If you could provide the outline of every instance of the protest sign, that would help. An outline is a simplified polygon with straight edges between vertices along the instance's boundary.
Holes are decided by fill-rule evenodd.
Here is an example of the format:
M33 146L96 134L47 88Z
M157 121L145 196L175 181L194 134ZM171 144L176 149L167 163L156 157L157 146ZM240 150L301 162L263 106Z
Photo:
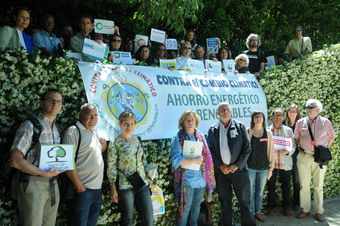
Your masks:
M206 43L207 41L207 51L208 55L211 54L217 54L219 50L220 46L220 39L216 37L212 38L207 38Z
M96 63L79 62L78 66L82 76L88 102L97 106L100 119L97 126L99 136L111 140L120 132L118 117L122 111L131 111L135 114L137 123L136 134L143 139L161 139L173 137L178 130L178 119L184 111L191 109L199 115L201 120L199 129L205 134L210 126L218 121L216 109L220 102L228 102L232 109L233 118L242 122L248 127L250 123L250 118L253 111L260 111L267 115L267 107L266 98L262 89L254 75L250 74L233 74L195 73L186 71L166 70L159 68L130 65L126 66L119 66Z
M228 60L224 60L222 61L224 70L226 71L224 72L233 72L231 73L235 72L235 61L232 59L226 59Z
M94 19L95 33L108 34L114 34L115 26L113 21L101 19Z
M148 45L149 37L144 35L140 35L138 33L135 37L134 44L134 52L136 52L140 47L144 45Z
M160 61L160 68L170 69L171 70L175 70L176 68L176 59L162 59L158 60Z
M270 69L271 68L274 66L275 66L276 62L275 64L275 57L273 56L269 56L265 58L267 59L266 67Z
M280 136L273 136L272 138L274 151L275 150L283 150L292 151L292 140L293 139Z
M192 141L185 140L183 146L183 157L186 159L193 159L201 157L202 150L203 146L203 144L202 142ZM181 168L183 168L193 170L200 170L200 164L188 164L184 167Z
M222 72L222 66L220 61L210 60L205 60L205 63L207 71L217 73L217 74Z
M166 32L164 31L152 28L151 30L150 39L152 41L164 44L166 39Z
M178 44L176 39L166 39L166 49L169 50L177 50L178 48Z
M205 69L204 62L201 60L188 59L187 62L187 66L190 71L196 73L204 73Z
M132 59L131 54L130 52L116 51L111 51L111 55L113 59L113 64L125 65L129 65L133 64L133 60Z
M106 44L100 44L92 40L86 38L85 37L82 51L82 53L97 60L101 60L107 56L108 52L108 48Z
M40 159L39 164L39 168L44 171L57 170L55 171L63 172L69 170L73 170L74 168L74 146L72 145L68 145L54 144L52 145L41 145Z

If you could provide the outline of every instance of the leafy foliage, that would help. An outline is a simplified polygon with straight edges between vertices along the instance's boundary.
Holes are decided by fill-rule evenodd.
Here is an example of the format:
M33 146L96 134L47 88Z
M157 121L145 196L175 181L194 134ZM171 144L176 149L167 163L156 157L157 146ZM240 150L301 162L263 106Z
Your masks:
M73 61L60 58L55 59L31 58L24 52L6 52L0 56L0 112L1 138L5 138L6 133L19 115L37 108L39 97L47 88L52 87L62 90L64 98L64 106L62 114L59 118L59 124L64 128L75 120L81 104L85 102L83 85L78 71ZM287 65L279 66L266 72L260 82L265 91L270 109L281 106L286 107L294 102L302 108L305 101L310 97L318 98L324 105L324 115L331 119L337 131L340 125L339 103L340 93L340 45L335 45L314 53L305 59L295 61ZM168 226L174 225L177 206L173 194L171 172L169 162L169 156L170 140L144 141L143 145L149 162L157 163L159 168L159 177L156 182L164 190L166 202L166 214L157 219L157 225ZM332 197L340 194L340 141L338 134L332 149L334 159L329 165L324 188L326 197ZM103 204L99 221L99 225L111 225L118 221L120 216L116 205L112 205L110 199L106 181L103 193ZM12 225L15 218L14 206L8 195L3 188L4 181L0 181L0 225ZM214 225L218 225L218 221L220 214L219 202L215 193L212 209ZM59 211L58 226L66 225L65 217L70 208L63 202ZM5 141L1 139L0 146Z
M268 106L272 109L275 107L280 107L287 108L290 104L295 103L302 109L307 99L311 98L315 98L321 101L324 109L322 114L331 120L337 133L336 140L332 147L333 160L330 162L326 176L324 190L326 196L331 197L340 194L340 138L338 133L340 126L340 104L339 100L340 96L340 43L315 52L304 59L294 61L286 65L278 66L264 74L260 82L263 87L267 97ZM304 111L301 112L306 115Z

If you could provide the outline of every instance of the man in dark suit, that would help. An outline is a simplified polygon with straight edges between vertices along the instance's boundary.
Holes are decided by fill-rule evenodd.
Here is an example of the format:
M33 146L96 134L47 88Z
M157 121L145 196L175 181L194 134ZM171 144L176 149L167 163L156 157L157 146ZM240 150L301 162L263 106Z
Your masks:
M244 125L237 121L232 119L231 110L230 106L226 103L220 103L217 110L220 121L209 129L208 136L208 144L213 158L215 170L216 183L222 210L222 226L232 226L232 190L234 190L239 203L241 215L241 226L255 226L256 222L249 210L250 183L246 167L248 157L251 151L246 131Z

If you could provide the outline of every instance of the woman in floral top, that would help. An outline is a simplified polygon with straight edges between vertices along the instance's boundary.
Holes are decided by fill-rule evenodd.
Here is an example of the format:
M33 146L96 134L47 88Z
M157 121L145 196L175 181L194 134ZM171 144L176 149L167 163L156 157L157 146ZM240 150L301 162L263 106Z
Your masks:
M130 112L123 112L119 117L119 121L121 130L121 134L117 136L114 142L109 145L108 162L108 166L107 175L111 186L112 202L119 203L120 209L122 211L121 220L121 226L132 226L134 223L134 219L133 215L134 211L134 204L135 204L141 221L141 225L146 226L153 226L153 214L151 198L145 171L145 162L143 157L144 155L141 144L137 136L133 135L134 130L136 126L136 120L134 114ZM136 192L136 186L134 189L127 177L137 172L141 180L146 184ZM134 201L138 199L138 203Z

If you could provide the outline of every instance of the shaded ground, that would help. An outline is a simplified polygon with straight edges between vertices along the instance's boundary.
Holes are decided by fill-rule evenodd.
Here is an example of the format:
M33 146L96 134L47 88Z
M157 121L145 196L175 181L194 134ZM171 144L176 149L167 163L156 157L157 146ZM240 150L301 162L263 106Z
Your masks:
M315 219L311 216L305 219L297 219L295 216L291 217L287 217L282 215L279 210L274 212L269 216L267 216L266 221L263 223L258 223L258 226L288 226L286 225L293 226L340 226L340 196L339 198L328 200L326 200L324 204L325 210L325 215L326 221L321 223L314 220Z

